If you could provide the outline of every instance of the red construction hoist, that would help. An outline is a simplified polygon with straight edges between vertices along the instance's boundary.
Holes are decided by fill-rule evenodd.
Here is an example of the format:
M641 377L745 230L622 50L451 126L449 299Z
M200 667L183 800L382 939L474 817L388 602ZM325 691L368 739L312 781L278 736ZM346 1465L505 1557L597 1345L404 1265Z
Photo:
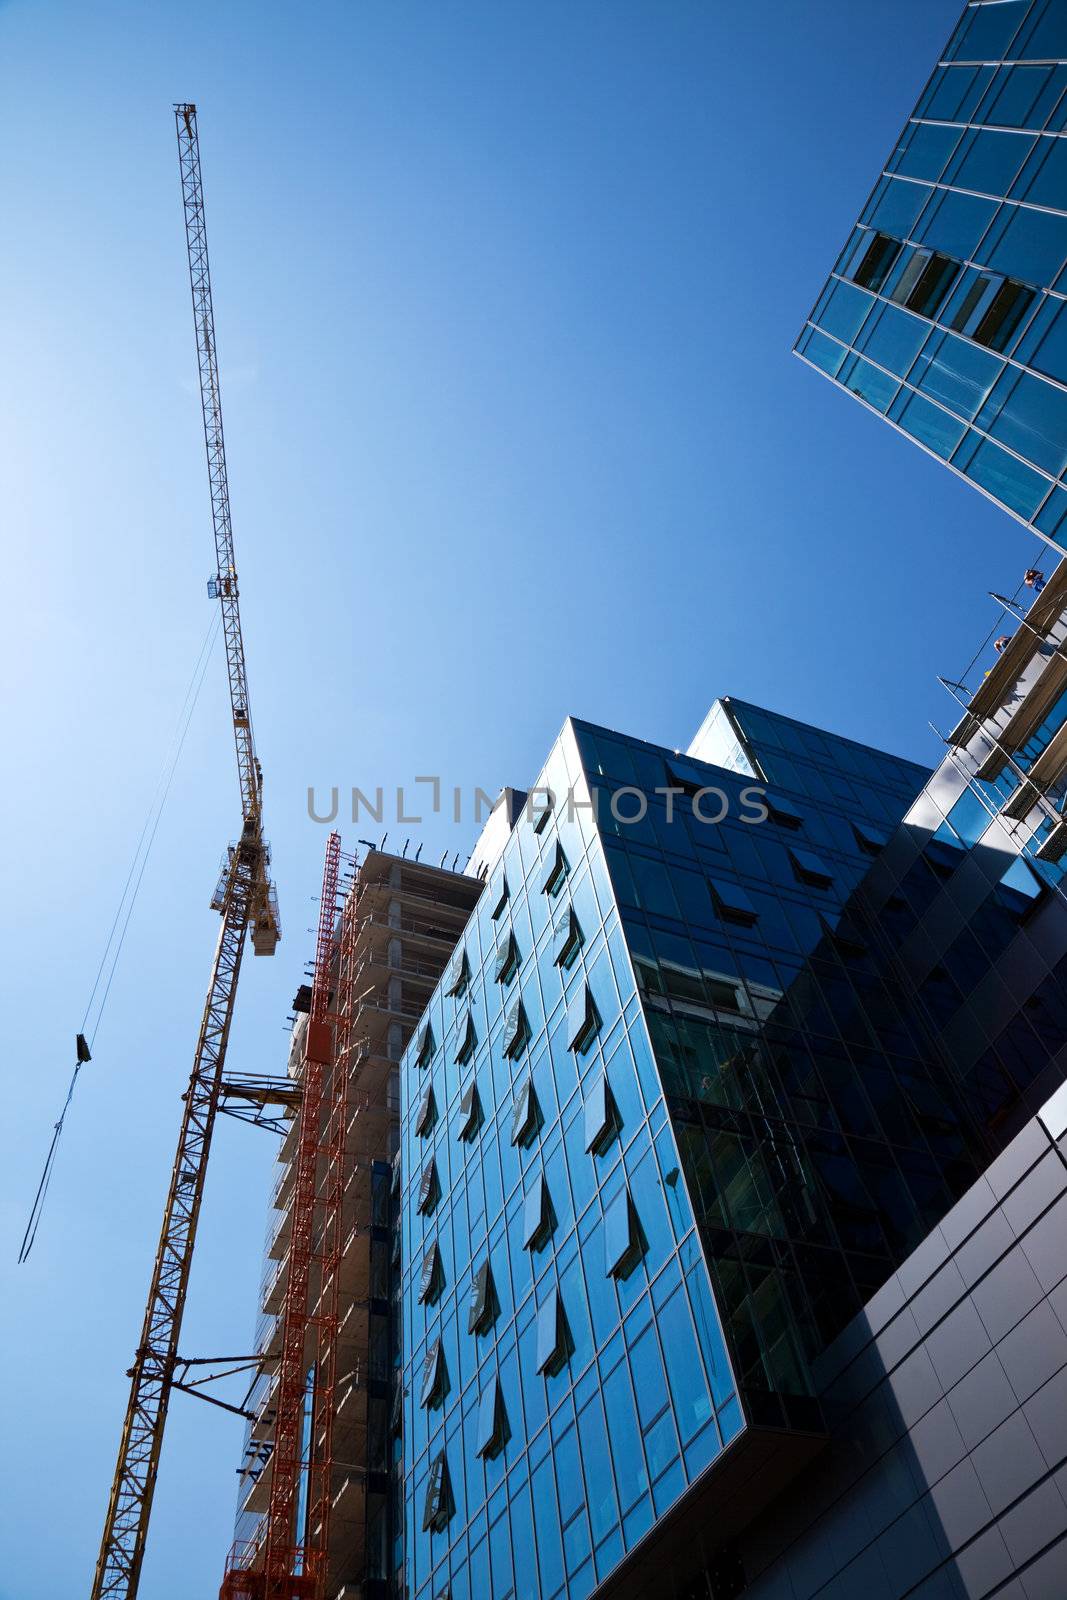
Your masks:
M348 1088L353 1006L354 901L338 908L341 855L339 834L331 833L326 849L310 1013L306 1036L286 1288L283 1306L270 1487L265 1535L251 1552L236 1551L220 1592L221 1600L247 1596L260 1600L321 1600L326 1578L332 1493L332 1443L340 1317L340 1271L344 1242L344 1198L347 1173ZM262 1567L251 1571L239 1565L244 1558L257 1561L262 1550Z

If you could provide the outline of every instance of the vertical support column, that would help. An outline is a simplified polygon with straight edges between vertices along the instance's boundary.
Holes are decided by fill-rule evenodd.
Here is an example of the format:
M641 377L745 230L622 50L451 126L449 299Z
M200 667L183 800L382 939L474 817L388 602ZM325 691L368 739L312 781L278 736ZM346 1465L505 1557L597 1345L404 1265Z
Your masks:
M316 1544L317 1595L326 1581L330 1552L329 1537L333 1490L333 1431L337 1392L341 1265L345 1242L345 1194L352 1166L348 1153L349 1092L354 1011L354 950L358 918L355 891L346 897L342 911L338 958L333 1065L329 1081L323 1147L325 1163L322 1216L320 1297L317 1312L317 1350L312 1439L316 1459L309 1488L309 1540Z
M311 1547L303 1529L295 1527L301 1477L304 1468L303 1429L307 1376L311 1358L308 1336L316 1324L312 1313L313 1265L319 1264L319 1292L324 1282L321 1253L316 1264L316 1209L325 1086L334 1058L331 1000L340 859L340 836L330 833L325 856L310 1017L307 1031L287 1284L282 1317L282 1346L264 1566L264 1600L319 1600L324 1576L324 1550ZM329 1464L320 1457L314 1470L329 1475ZM320 1497L309 1482L308 1505ZM315 1456L314 1436L309 1454Z

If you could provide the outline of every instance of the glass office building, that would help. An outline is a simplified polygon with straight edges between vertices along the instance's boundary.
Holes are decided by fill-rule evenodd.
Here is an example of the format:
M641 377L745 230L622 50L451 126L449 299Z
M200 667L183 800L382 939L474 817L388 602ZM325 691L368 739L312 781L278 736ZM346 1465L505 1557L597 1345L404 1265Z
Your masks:
M1013 1596L1058 1600L1064 1591L1067 1507L1053 1480L1067 1453L1067 1204L1063 1153L1067 1148L1067 819L1067 573L1061 564L986 672L980 659L968 685L950 686L958 703L944 756L841 912L835 937L866 947L919 1028L931 1073L913 1080L894 1112L921 1120L932 1151L955 1135L930 1087L940 1070L949 1107L961 1101L977 1126L982 1172L812 1365L829 1435L824 1451L739 1537L735 1565L752 1600L825 1600L829 1595L880 1600ZM761 712L726 701L701 733L723 751L739 748L764 776L789 778L775 763L796 758ZM680 1584L660 1583L657 1594L721 1600L715 1545L698 1519L673 1536L692 1556ZM859 1089L886 1122L883 1070L871 1057ZM834 1090L834 1107L854 1149L856 1083ZM953 1189L965 1169L953 1160Z
M742 1592L729 1537L812 1456L824 1437L812 1361L982 1170L986 1141L876 953L847 922L847 905L926 776L925 769L762 711L725 702L693 742L731 769L569 721L509 838L401 1065L402 1368L393 1425L403 1437L407 1586L412 1597L581 1596L624 1588L683 1499L716 1534L717 1595Z
M1067 546L1067 308L1067 3L1063 0L977 0L967 6L796 343L796 352L1051 543Z

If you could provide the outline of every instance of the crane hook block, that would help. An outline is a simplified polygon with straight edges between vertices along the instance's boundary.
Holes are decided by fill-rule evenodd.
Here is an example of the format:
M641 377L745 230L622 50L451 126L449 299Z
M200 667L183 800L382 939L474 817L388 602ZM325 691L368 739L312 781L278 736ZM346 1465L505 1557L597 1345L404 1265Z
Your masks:
M91 1055L88 1043L85 1037L82 1033L78 1033L76 1037L76 1059L79 1064L83 1064L91 1061Z

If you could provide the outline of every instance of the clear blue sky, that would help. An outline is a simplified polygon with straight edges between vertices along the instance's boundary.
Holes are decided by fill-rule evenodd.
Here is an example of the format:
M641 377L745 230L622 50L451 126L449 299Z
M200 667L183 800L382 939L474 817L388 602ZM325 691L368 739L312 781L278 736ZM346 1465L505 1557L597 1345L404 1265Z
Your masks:
M306 786L395 785L427 772L468 788L528 781L568 712L684 746L714 695L729 692L918 759L937 757L927 720L953 721L934 673L959 671L993 619L987 589L1013 589L1035 546L1016 524L790 356L796 332L957 15L958 0L766 0L761 6L680 0L388 0L160 5L14 0L0 6L3 378L5 756L7 1129L2 1165L3 1429L7 1442L0 1600L62 1600L88 1590L184 1087L218 922L206 905L238 809L220 656L214 660L91 1067L84 1072L39 1244L27 1268L13 1260L99 949L203 630L212 558L170 102L199 102L234 513L252 690L286 935L276 959L246 965L230 1062L251 1071L281 1069L287 1006L308 954L325 830L306 819ZM141 1594L163 1600L215 1592L230 1534L241 1424L176 1396ZM225 1120L216 1143L183 1346L189 1355L242 1350L252 1336L271 1140ZM428 857L471 844L471 830L436 823L418 832Z

